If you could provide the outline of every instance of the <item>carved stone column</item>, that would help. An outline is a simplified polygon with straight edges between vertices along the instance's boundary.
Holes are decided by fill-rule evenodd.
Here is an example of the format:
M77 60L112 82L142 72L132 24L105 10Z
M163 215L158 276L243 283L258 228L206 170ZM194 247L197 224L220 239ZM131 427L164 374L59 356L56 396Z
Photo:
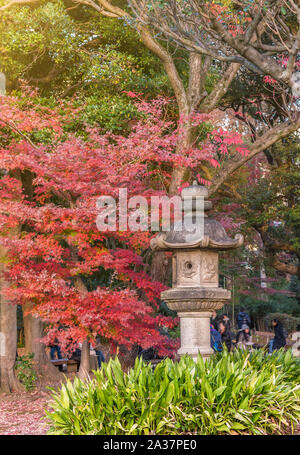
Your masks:
M210 322L211 312L177 312L180 319L181 346L177 353L180 355L188 354L196 360L199 353L200 353L204 359L208 357L214 352L210 345Z
M203 358L209 357L213 352L210 345L210 319L212 312L223 307L224 303L230 298L230 291L220 288L206 288L200 287L186 288L176 287L166 291L161 294L161 298L166 301L169 308L178 312L178 316L180 320L181 348L177 351L179 355L189 354L196 360L199 352Z

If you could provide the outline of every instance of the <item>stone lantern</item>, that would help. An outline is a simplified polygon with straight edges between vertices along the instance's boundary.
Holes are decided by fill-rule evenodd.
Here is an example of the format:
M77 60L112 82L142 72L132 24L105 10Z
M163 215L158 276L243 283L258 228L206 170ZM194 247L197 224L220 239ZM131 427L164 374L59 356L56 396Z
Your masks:
M194 215L197 199L201 199L204 210L204 229L197 231L196 226L194 234L184 228L176 231L175 224L170 231L159 233L151 242L152 250L164 250L172 252L172 288L161 293L161 299L165 301L170 309L178 312L180 320L181 344L178 355L190 354L196 361L199 352L205 359L213 353L210 343L210 318L214 310L221 309L231 296L230 291L219 287L218 258L218 251L237 248L243 244L243 236L239 234L233 239L228 237L222 225L217 221L208 217L207 213L212 207L211 202L207 200L208 194L207 188L194 182L192 186L183 189L181 194L183 206L186 200L193 200L192 211Z

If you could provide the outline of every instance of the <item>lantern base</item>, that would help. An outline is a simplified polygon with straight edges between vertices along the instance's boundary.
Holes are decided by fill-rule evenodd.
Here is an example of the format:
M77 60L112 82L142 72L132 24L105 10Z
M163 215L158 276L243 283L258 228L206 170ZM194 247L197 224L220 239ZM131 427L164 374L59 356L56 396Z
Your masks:
M211 356L214 352L210 347L209 350L205 350L200 348L196 350L197 349L189 348L180 348L177 352L178 356L181 357L185 355L188 355L193 358L194 361L197 362L198 355L200 354L203 359L204 360L205 360L211 357Z
M181 345L180 349L178 351L179 357L188 354L196 361L199 354L205 359L210 357L214 352L210 344L210 318L212 314L211 312L179 312L178 315L180 319Z
M177 312L180 320L181 346L178 352L179 356L187 354L192 356L195 362L199 353L205 359L211 356L214 352L211 347L210 318L213 312L222 308L224 304L230 299L231 293L227 290L222 288L186 287L176 287L165 291L161 294L161 298L165 301L170 309Z

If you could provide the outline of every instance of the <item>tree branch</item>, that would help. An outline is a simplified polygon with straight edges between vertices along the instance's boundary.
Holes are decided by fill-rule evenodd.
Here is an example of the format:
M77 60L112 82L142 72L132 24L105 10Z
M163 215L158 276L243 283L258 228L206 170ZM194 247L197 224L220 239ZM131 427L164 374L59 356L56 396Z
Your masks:
M212 184L209 189L209 194L211 195L215 193L220 187L233 173L258 154L268 148L273 144L282 138L292 133L300 128L300 117L298 117L296 121L288 121L268 130L266 133L261 136L253 143L250 146L246 147L249 152L247 155L240 158L240 155L238 154L224 166L220 170L215 176Z
M181 114L189 114L189 104L186 92L182 81L179 75L177 70L173 59L170 53L154 39L149 31L144 27L140 26L138 28L143 44L157 56L159 57L162 62L171 84L178 104L179 110Z
M15 124L13 122L9 122L5 120L0 118L0 123L3 123L22 137L36 150L38 150L38 147L32 142L30 138L17 128Z
M205 99L201 105L201 112L210 112L214 109L225 94L226 94L231 83L240 68L240 64L234 63L229 65L225 73L221 76L222 80L218 83L214 89Z
M275 257L272 264L274 268L278 271L288 274L298 276L298 266L292 264L284 263L280 261Z

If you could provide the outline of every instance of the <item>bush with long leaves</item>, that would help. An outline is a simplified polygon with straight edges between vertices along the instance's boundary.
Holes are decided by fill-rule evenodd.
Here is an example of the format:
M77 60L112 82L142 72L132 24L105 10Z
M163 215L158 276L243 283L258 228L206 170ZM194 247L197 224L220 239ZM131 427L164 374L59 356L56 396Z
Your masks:
M51 412L46 413L51 426L50 433L71 435L90 434L100 435L167 434L276 434L294 430L296 424L300 417L300 365L298 360L292 356L291 352L281 350L269 356L259 351L253 353L238 351L215 356L205 362L199 355L197 363L187 356L181 358L178 363L166 358L154 368L149 364L145 364L141 359L137 359L134 367L127 372L123 372L118 359L111 360L102 367L101 371L96 371L90 381L83 382L76 378L73 383L68 379L59 391L52 390Z

